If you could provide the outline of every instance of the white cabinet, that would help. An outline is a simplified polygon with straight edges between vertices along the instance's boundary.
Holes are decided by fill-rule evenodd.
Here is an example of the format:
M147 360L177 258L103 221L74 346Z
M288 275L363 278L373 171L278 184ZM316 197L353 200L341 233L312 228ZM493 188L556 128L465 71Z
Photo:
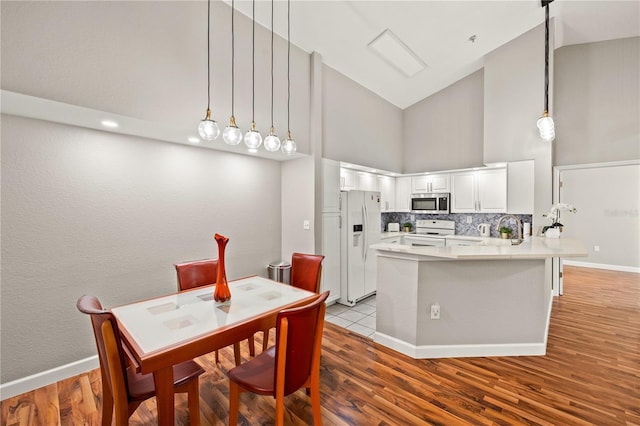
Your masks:
M381 212L388 212L395 211L395 178L389 176L379 175L377 177L377 185L381 195Z
M533 214L534 208L534 160L528 160L524 161L512 162L507 165L507 212L513 214Z
M364 172L356 172L356 189L364 191L379 191L378 186L377 175L372 173Z
M395 211L400 212L410 212L411 206L411 199L410 201L412 190L411 186L412 182L412 177L399 177L395 179Z
M398 237L386 238L380 241L383 243L394 244L402 244L402 237L400 236L396 236Z
M341 181L340 176L340 167L339 162L327 159L322 159L323 185L322 212L339 212L340 207L339 202Z
M351 169L341 168L340 171L340 188L343 190L349 190L356 189L357 182L356 179L356 171Z
M322 263L321 286L321 291L329 290L330 294L327 302L334 302L340 298L341 288L341 222L340 213L323 213L322 218L322 253L325 257Z
M428 174L430 175L412 176L412 193L443 193L450 192L450 174Z
M507 198L507 192L506 169L501 168L497 169L492 169L455 173L451 175L451 213L502 213L506 212L507 206L506 202Z

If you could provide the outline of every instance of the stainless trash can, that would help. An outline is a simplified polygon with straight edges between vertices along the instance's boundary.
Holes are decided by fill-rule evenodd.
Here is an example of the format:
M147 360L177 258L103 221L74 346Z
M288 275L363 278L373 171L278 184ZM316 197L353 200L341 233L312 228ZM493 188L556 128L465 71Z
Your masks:
M268 265L268 278L272 280L288 284L290 283L290 277L291 265L289 262L282 260L284 261L279 261L273 262Z

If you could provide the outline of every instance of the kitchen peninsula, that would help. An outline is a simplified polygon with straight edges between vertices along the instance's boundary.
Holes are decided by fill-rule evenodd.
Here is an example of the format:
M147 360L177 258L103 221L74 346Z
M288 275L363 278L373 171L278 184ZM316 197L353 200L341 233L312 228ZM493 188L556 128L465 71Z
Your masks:
M491 356L545 355L552 303L551 259L555 257L577 257L588 256L582 242L574 240L535 237L518 245L511 245L509 239L503 242L487 239L480 245L467 246L421 247L382 243L371 245L377 252L377 304L375 341L414 358Z

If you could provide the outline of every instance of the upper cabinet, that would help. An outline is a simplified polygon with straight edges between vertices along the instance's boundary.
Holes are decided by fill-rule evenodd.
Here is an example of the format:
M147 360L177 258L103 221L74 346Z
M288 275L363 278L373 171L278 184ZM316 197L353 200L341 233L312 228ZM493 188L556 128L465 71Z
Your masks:
M411 179L411 189L412 193L443 193L450 192L450 174L430 174L428 175L413 176Z
M339 202L341 185L341 171L339 162L327 159L322 159L323 185L323 199L322 197L323 212L339 212L340 208Z
M378 190L379 190L381 194L381 212L389 212L396 211L395 202L395 178L389 176L379 175L377 177Z
M356 189L357 182L356 179L356 171L351 169L341 168L340 171L340 188L343 190L349 190Z
M400 212L410 212L411 203L410 199L412 191L412 177L406 176L395 178L395 211Z
M454 173L451 176L451 213L503 213L507 211L507 173L505 168L492 169Z
M378 184L377 175L372 173L364 172L356 172L356 189L366 191L379 191Z

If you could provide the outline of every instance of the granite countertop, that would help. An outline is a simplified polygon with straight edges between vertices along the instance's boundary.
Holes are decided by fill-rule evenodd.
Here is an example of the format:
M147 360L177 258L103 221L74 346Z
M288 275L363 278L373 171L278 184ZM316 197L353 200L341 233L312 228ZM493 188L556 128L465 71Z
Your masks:
M458 239L466 239L477 238L482 240L482 244L469 246L448 246L442 247L420 246L416 247L407 245L389 244L383 242L371 245L371 248L381 251L436 258L460 260L499 259L542 259L556 257L586 257L588 253L582 241L570 239L558 238L533 237L519 245L511 245L509 240L502 240L497 238L465 237L460 235Z

